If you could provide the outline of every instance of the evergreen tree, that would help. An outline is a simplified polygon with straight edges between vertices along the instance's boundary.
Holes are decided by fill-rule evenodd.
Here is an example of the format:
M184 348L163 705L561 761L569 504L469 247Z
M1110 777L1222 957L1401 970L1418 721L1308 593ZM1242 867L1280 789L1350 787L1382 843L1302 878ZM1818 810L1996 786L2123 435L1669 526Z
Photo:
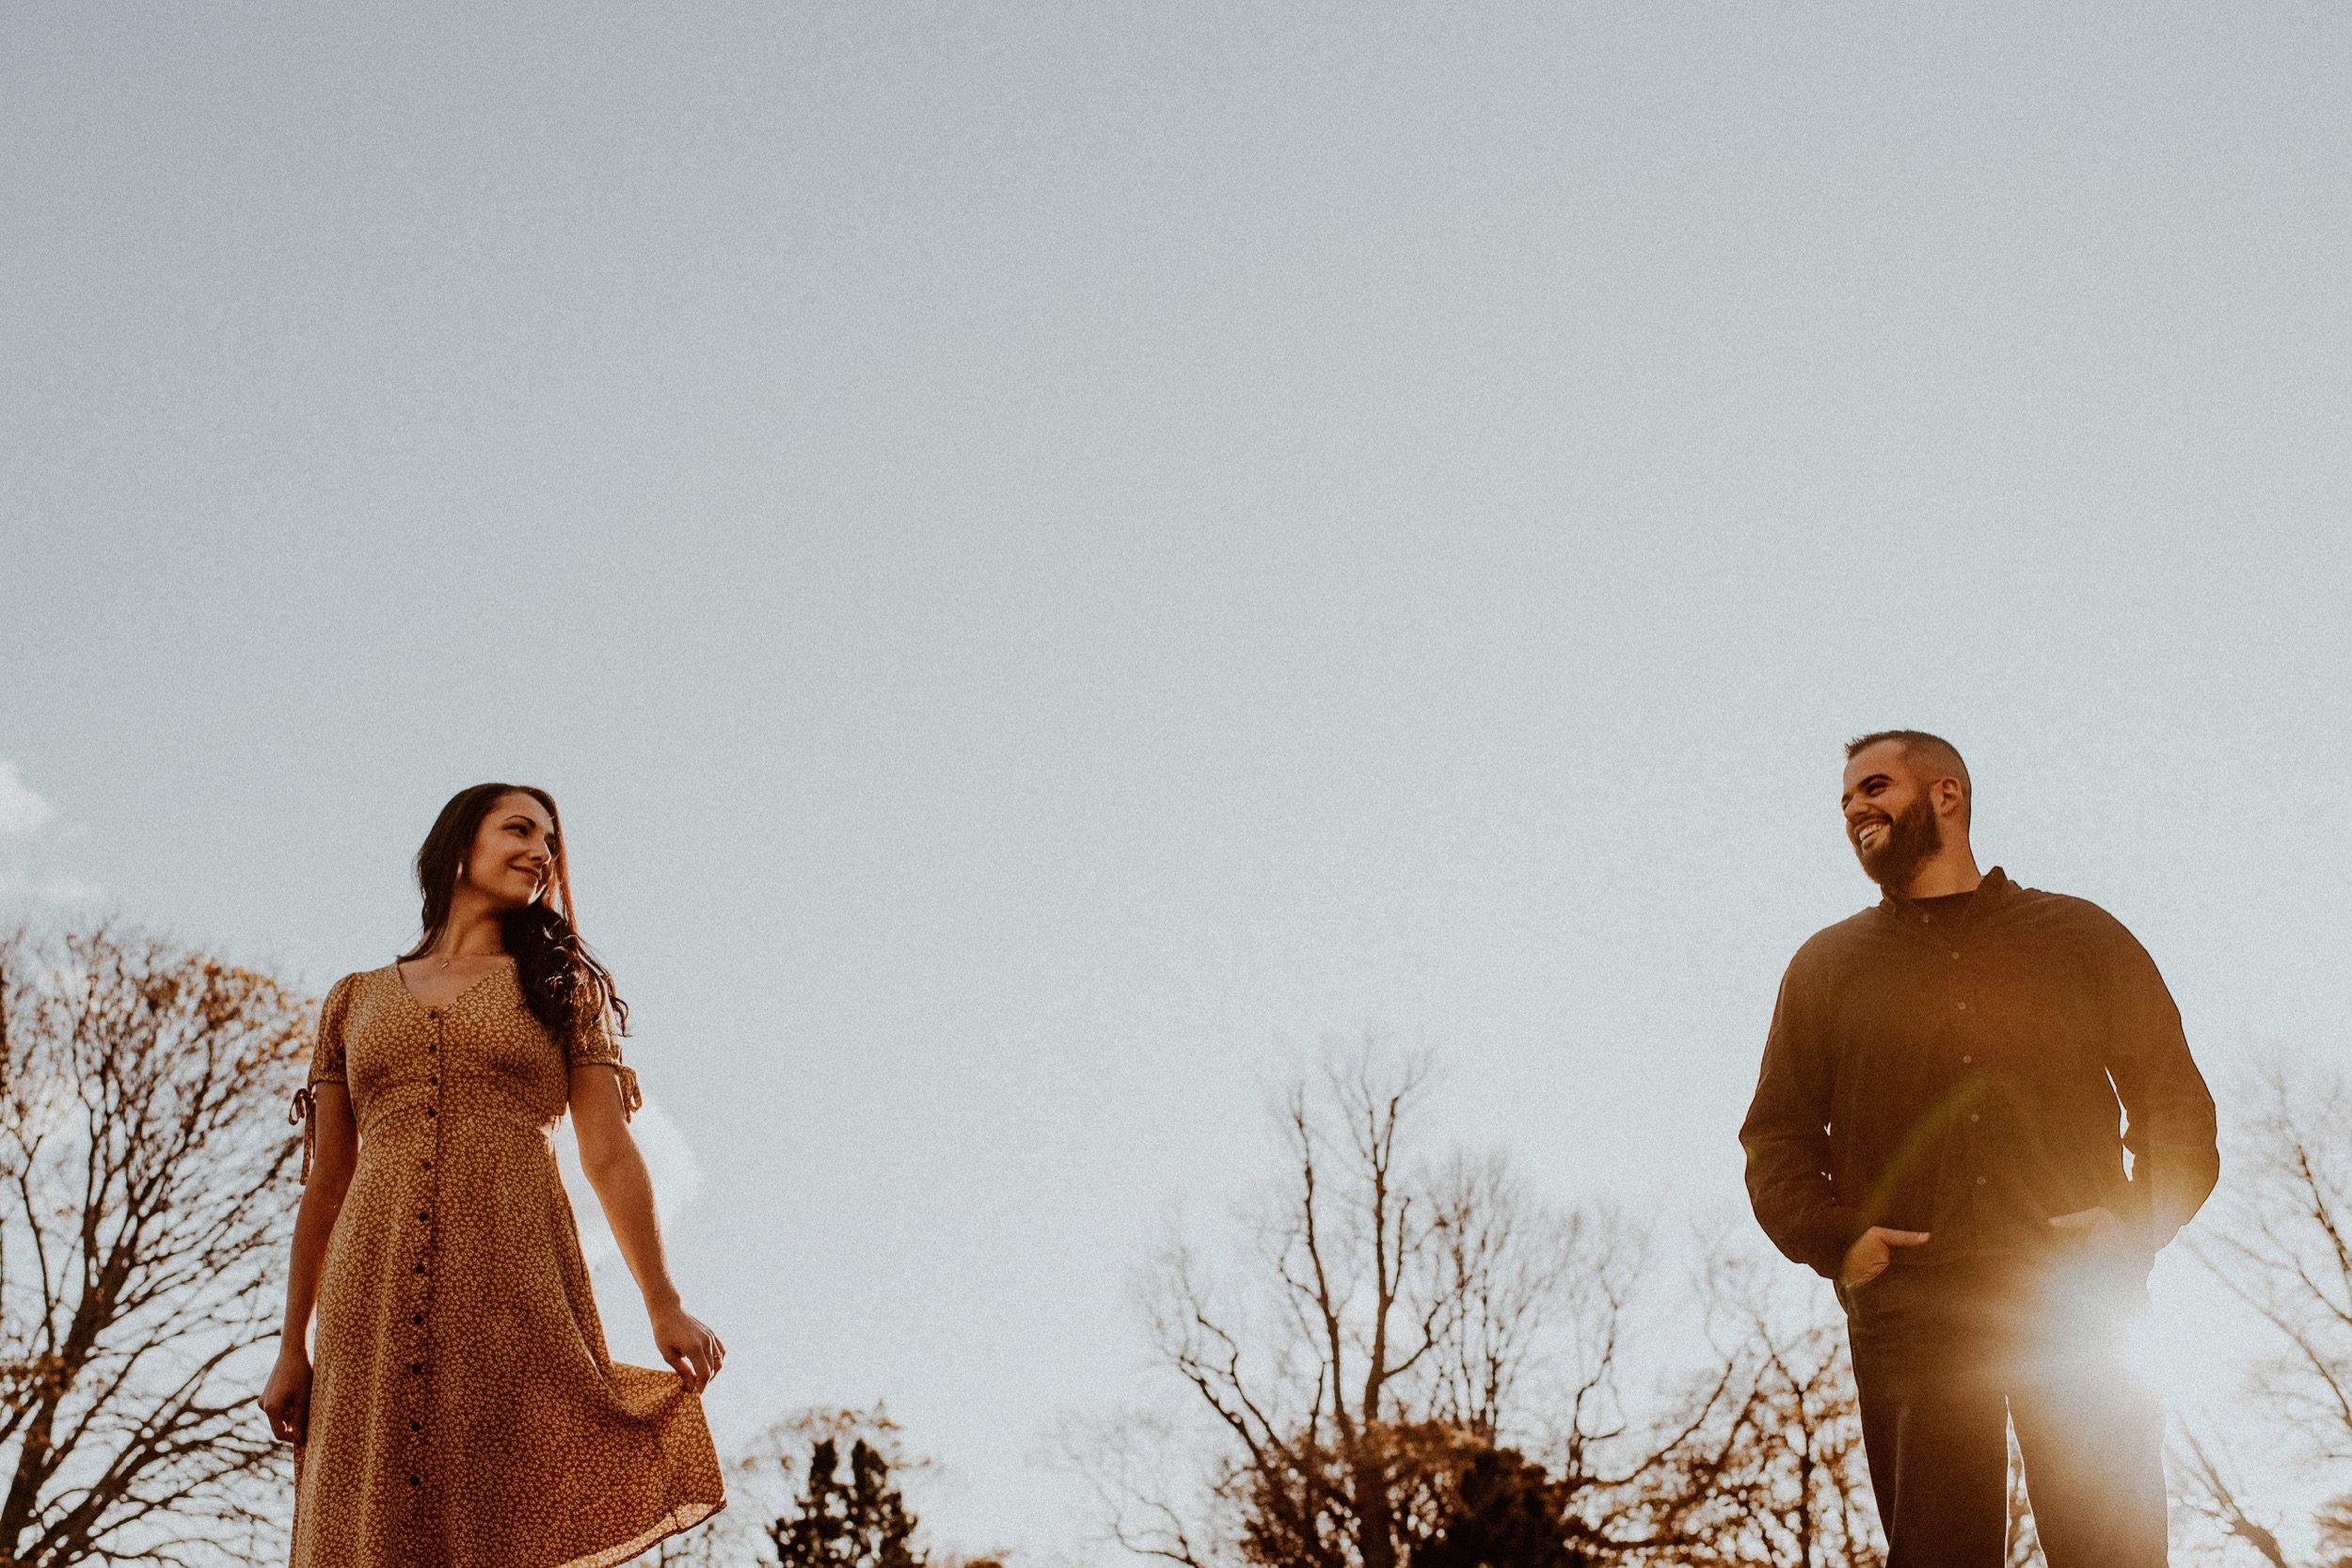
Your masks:
M807 1482L792 1515L778 1518L769 1530L782 1568L925 1568L925 1560L908 1544L918 1521L906 1509L883 1456L860 1436L850 1450L848 1478L841 1477L837 1443L830 1437L814 1442Z
M1488 1448L1474 1453L1455 1481L1452 1510L1437 1537L1417 1545L1411 1553L1412 1568L1585 1568L1594 1561L1573 1538L1582 1532L1569 1512L1572 1489L1553 1480L1541 1465L1508 1449Z

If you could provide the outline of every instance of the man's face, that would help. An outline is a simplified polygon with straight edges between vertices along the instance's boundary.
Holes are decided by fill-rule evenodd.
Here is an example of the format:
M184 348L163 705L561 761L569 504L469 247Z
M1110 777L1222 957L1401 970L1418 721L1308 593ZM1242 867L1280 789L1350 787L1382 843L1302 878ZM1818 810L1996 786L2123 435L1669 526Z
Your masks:
M1887 741L1867 749L1849 761L1843 776L1841 805L1849 838L1867 875L1883 888L1899 893L1908 886L1915 872L1942 847L1941 826L1929 795L1899 742Z

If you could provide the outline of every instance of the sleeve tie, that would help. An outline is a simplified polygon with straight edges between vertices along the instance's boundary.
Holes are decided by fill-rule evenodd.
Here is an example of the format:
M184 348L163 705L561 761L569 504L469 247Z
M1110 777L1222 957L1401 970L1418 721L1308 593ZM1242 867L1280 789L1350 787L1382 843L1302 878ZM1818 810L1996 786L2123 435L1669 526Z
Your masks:
M315 1134L315 1096L308 1085L294 1092L288 1118L290 1124L302 1126L301 1182L306 1185L311 1170Z
M644 1100L636 1071L628 1066L615 1063L614 1067L618 1079L623 1102L625 1122L630 1119L635 1112L643 1108Z

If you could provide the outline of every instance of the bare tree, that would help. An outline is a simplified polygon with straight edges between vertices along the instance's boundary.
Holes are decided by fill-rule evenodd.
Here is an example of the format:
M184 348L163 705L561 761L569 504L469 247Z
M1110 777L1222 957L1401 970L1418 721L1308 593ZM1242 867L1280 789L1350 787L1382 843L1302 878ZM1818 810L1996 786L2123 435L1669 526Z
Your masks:
M1182 1568L1877 1568L1883 1559L1843 1325L1821 1315L1818 1292L1796 1311L1754 1261L1709 1258L1693 1290L1662 1318L1636 1314L1645 1248L1622 1227L1538 1202L1498 1158L1416 1159L1429 1064L1365 1048L1328 1061L1319 1078L1293 1085L1280 1102L1281 1174L1257 1213L1239 1271L1182 1244L1168 1251L1147 1291L1154 1346L1205 1419L1137 1418L1085 1438L1075 1456L1093 1480L1119 1544ZM2022 1492L2012 1487L2012 1568L2038 1561ZM1649 1371L1647 1394L1620 1391L1633 1365ZM1626 1342L1634 1323L1651 1324L1646 1343Z
M1327 1110L1302 1083L1292 1085L1283 1105L1283 1128L1293 1183L1259 1226L1258 1248L1273 1280L1272 1332L1262 1344L1241 1314L1224 1309L1189 1250L1177 1250L1167 1261L1153 1304L1153 1336L1163 1356L1196 1391L1239 1449L1218 1489L1242 1497L1254 1556L1279 1550L1373 1568L1394 1568L1394 1506L1372 1433L1402 1412L1393 1385L1437 1355L1452 1304L1415 1290L1435 1261L1432 1206L1399 1167L1398 1133L1427 1083L1427 1059L1407 1060L1388 1074L1370 1049L1327 1066ZM1198 1566L1204 1548L1164 1505L1164 1528L1138 1548Z
M1583 1212L1555 1214L1535 1201L1501 1157L1455 1154L1429 1188L1430 1221L1423 1287L1443 1307L1425 1401L1433 1417L1495 1442L1513 1415L1541 1423L1541 1434L1581 1453L1584 1445L1622 1429L1608 1400L1622 1314L1642 1251L1634 1239L1605 1217Z
M289 1466L254 1407L251 1370L238 1359L275 1333L277 1270L293 1212L285 1193L299 1146L283 1114L305 1052L309 1004L268 975L105 925L57 936L18 931L0 938L0 1562L15 1568L64 1568L76 1563L249 1560L270 1551Z
M2296 1084L2281 1075L2269 1080L2243 1139L2245 1169L2216 1219L2201 1227L2197 1252L2225 1286L2260 1314L2277 1335L2281 1353L2263 1370L2262 1393L2321 1461L2352 1461L2352 1091L2341 1078Z
M1148 1291L1156 1351L1190 1389L1215 1435L1210 1454L1187 1464L1183 1426L1142 1420L1095 1439L1081 1459L1105 1501L1115 1538L1136 1552L1195 1568L1235 1560L1296 1568L1398 1568L1471 1510L1546 1513L1554 1551L1591 1551L1571 1560L1610 1561L1619 1544L1579 1505L1629 1477L1601 1471L1602 1451L1626 1432L1610 1382L1623 1310L1640 1251L1617 1227L1537 1204L1499 1160L1457 1156L1436 1164L1413 1156L1430 1066L1426 1057L1393 1058L1373 1044L1328 1059L1318 1078L1293 1085L1280 1102L1283 1174L1250 1230L1251 1265L1239 1280L1212 1269L1187 1245L1169 1251ZM1540 1465L1511 1446L1542 1450ZM1629 1473L1656 1459L1634 1455Z
M2342 1077L2278 1073L2261 1085L2238 1128L2237 1171L2193 1245L2196 1256L2271 1328L2277 1351L2254 1370L2255 1393L2287 1444L2309 1460L2334 1465L2352 1460L2352 1087ZM2209 1434L2185 1430L2173 1444L2172 1466L2178 1500L2265 1561L2285 1568L2288 1555ZM2352 1561L2352 1492L2324 1507L2315 1524L2329 1566Z
M2217 1529L2222 1540L2240 1543L2272 1568L2296 1568L2276 1532L2248 1511L2243 1485L2228 1460L2195 1431L2185 1431L2175 1436L2169 1468L2176 1497Z
M2332 1499L2322 1507L2315 1520L2317 1544L2322 1554L2322 1568L2352 1568L2352 1494Z
M1655 1519L1657 1532L1672 1544L1663 1560L1705 1568L1788 1563L1803 1568L1875 1568L1884 1557L1863 1457L1859 1408L1842 1327L1814 1316L1791 1314L1768 1290L1754 1259L1711 1259L1702 1284L1723 1349L1697 1402L1704 1419L1631 1502Z

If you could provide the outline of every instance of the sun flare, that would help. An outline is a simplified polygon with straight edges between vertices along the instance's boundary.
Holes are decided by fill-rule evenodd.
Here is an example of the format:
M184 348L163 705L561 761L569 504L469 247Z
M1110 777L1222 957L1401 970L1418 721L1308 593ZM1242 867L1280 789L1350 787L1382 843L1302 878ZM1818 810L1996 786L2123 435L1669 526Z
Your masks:
M2236 1394L2236 1371L2259 1338L2244 1306L2193 1258L2168 1252L2158 1259L2150 1280L2150 1309L2132 1323L2125 1346L2125 1360L2162 1401L2169 1414L2209 1411L2229 1402Z

